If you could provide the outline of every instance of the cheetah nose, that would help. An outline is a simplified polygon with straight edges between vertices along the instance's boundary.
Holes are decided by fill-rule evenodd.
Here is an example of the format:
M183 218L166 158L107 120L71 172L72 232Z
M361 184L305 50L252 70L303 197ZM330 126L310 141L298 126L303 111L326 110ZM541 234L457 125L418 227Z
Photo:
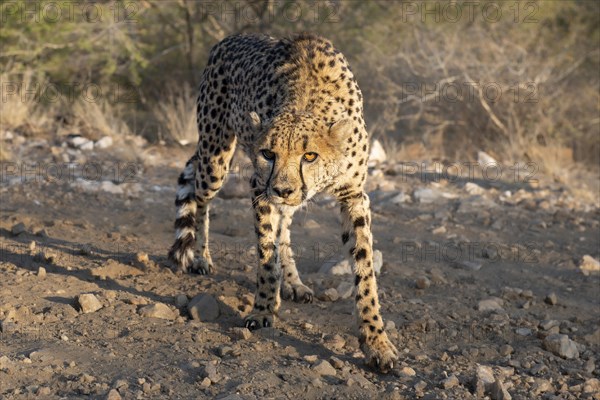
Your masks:
M283 188L273 187L272 189L279 197L283 198L287 198L293 193L293 189L289 188Z

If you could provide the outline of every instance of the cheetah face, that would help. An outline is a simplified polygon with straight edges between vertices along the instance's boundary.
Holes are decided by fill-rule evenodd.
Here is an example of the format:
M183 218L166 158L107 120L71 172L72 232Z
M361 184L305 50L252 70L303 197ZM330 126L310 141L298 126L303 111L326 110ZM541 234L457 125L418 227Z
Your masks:
M341 172L342 162L345 157L344 145L352 133L352 123L348 120L342 120L330 125L326 124L312 114L285 113L279 116L275 120L262 123L256 113L250 113L249 117L254 130L258 133L254 148L255 170L259 186L271 203L297 207L333 182Z

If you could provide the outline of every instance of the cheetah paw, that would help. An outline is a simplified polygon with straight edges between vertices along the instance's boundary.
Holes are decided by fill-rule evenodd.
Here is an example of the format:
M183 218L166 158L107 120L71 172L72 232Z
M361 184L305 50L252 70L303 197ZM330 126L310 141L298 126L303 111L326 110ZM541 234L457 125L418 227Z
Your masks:
M249 315L245 319L245 327L250 330L256 330L262 328L267 328L273 326L273 314L264 314L254 313Z
M199 257L194 259L193 263L190 267L190 272L202 275L208 275L214 273L214 267L211 261L209 261L202 257Z
M386 373L394 368L394 364L398 359L398 351L388 338L385 332L376 336L370 337L362 342L361 349L365 353L366 364L373 368L378 369L381 373Z
M312 290L306 286L302 284L293 285L283 281L281 288L281 295L284 300L292 300L298 303L312 303L314 295Z

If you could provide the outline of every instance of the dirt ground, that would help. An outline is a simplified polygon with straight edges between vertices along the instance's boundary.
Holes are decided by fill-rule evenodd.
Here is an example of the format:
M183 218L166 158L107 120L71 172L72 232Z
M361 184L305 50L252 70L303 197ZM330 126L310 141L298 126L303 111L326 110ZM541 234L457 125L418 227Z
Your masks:
M1 142L12 159L2 163L0 235L0 398L195 399L301 399L415 399L600 399L600 280L598 272L600 214L597 177L575 176L568 182L505 168L498 178L453 168L436 171L435 164L384 163L371 169L368 189L372 204L375 248L383 254L378 282L383 315L390 337L401 352L400 364L386 376L364 367L356 336L351 276L340 254L338 207L332 199L323 195L295 215L292 238L302 279L316 292L314 304L284 303L275 327L250 333L243 327L243 317L250 311L255 283L255 243L250 202L243 181L233 175L211 210L212 253L218 270L213 276L175 275L166 265L166 252L173 239L175 180L193 148L152 147L135 140L118 140L106 149L83 150L58 138L25 138L5 131Z

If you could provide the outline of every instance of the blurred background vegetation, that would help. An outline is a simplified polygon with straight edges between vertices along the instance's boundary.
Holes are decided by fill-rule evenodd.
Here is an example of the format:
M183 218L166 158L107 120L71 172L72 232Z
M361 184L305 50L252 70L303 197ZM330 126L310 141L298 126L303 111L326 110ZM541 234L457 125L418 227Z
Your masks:
M314 31L332 40L349 59L364 94L366 119L372 135L382 141L392 158L409 161L423 158L472 159L480 149L505 162L533 161L552 174L578 164L597 169L600 151L599 89L600 85L600 1L441 1L419 2L387 1L267 1L263 0L231 1L163 0L117 1L18 1L1 1L0 74L2 85L0 127L31 135L49 131L86 134L141 135L152 142L183 143L196 141L194 121L194 92L211 47L226 36L241 32L259 32L280 36L301 31Z

